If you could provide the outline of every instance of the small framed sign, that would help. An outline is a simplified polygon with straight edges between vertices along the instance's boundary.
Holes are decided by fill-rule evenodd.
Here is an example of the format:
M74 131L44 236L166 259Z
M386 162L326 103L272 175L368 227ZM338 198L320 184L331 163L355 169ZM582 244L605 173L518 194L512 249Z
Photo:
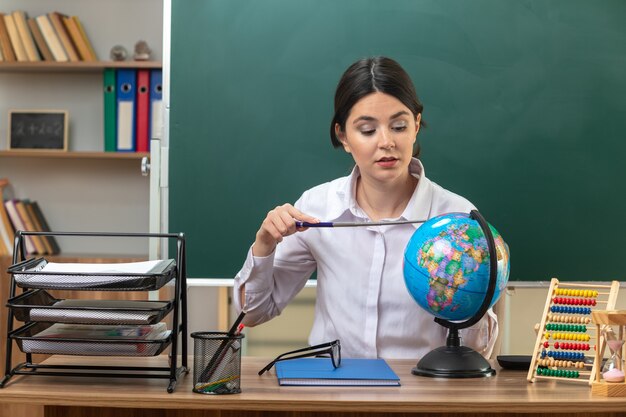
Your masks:
M68 112L63 110L9 110L8 137L9 149L14 150L36 150L67 151L68 147Z

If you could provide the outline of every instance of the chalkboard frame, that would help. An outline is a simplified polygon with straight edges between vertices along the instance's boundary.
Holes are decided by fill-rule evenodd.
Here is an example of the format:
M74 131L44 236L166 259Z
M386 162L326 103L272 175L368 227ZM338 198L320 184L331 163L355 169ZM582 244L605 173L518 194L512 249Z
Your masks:
M37 109L27 110L10 110L8 116L8 144L9 150L26 150L41 151L64 152L68 151L68 123L69 115L67 110L45 110ZM50 136L41 137L35 138L31 135L24 135L18 136L14 134L13 127L22 121L26 120L43 118L44 117L57 123L59 122L63 125L60 134L56 133Z

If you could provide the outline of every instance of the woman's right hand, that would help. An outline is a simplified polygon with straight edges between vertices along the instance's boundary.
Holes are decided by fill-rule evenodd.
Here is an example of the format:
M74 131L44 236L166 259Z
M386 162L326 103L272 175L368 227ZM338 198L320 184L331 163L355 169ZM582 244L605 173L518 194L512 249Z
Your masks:
M296 228L295 220L313 223L318 223L319 220L301 212L290 204L285 204L270 211L265 218L256 234L256 239L252 248L252 253L254 256L263 257L270 255L274 250L278 243L282 241L284 237L291 235L297 232L306 230L308 228Z

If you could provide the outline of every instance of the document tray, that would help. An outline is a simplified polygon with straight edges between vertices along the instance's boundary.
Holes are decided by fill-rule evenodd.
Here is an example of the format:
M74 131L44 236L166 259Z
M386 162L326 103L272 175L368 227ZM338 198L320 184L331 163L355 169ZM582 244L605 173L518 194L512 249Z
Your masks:
M176 276L176 262L172 259L159 261L154 268L144 272L93 272L73 271L69 272L59 271L50 272L45 269L49 263L45 258L32 258L13 265L7 271L13 275L16 285L21 288L75 290L139 291L148 291L157 290ZM97 267L101 264L82 264L86 266ZM50 264L56 266L60 264Z
M7 306L13 309L15 319L24 322L48 322L82 324L113 324L126 325L152 324L157 323L173 309L173 302L167 301L101 300L77 299L56 299L46 291L38 289L29 291L8 300Z
M49 323L30 323L14 331L9 337L15 340L21 351L25 353L56 354L90 356L154 356L159 354L171 343L171 331L162 332L153 339L147 339L136 337L117 338L103 335L99 337L67 337L60 334L51 336L39 336L55 324ZM98 326L93 326L95 332Z

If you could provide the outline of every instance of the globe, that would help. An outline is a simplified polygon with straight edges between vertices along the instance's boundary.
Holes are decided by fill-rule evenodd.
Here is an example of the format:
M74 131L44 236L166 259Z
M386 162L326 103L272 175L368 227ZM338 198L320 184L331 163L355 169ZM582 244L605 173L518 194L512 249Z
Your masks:
M415 231L405 249L403 268L405 281L408 292L420 307L438 318L451 321L461 321L470 319L479 311L488 289L490 277L490 258L487 240L479 223L465 213L451 213L432 218L425 222ZM497 258L497 282L491 305L495 303L506 286L509 275L509 250L501 236L493 226L489 225L494 239Z

